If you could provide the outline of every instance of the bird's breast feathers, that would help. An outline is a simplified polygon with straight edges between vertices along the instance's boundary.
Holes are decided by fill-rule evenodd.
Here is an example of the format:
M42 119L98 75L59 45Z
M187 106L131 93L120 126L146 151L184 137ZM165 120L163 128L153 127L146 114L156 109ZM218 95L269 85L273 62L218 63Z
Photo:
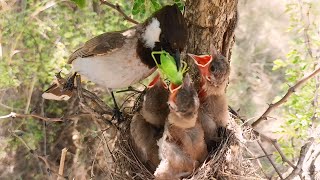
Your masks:
M125 44L121 48L115 49L110 53L102 54L83 58L81 57L76 58L72 63L73 69L80 74L84 76L91 81L100 85L106 88L123 88L131 85L138 82L143 79L150 75L155 69L149 69L146 65L142 63L136 52L137 38L129 38L131 39L126 39Z

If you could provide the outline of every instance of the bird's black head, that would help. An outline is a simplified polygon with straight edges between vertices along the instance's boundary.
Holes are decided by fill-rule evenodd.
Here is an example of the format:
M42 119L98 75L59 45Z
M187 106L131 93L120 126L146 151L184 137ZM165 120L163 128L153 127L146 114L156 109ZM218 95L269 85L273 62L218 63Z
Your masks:
M155 63L151 56L151 51L157 51L164 50L171 54L175 58L178 68L180 65L180 52L183 51L187 41L188 32L187 31L187 26L184 18L177 5L171 5L165 6L156 12L143 23L143 29L140 39L139 37L137 52L141 58L144 64L148 65L150 67L154 67ZM158 63L159 61L159 56L156 56Z

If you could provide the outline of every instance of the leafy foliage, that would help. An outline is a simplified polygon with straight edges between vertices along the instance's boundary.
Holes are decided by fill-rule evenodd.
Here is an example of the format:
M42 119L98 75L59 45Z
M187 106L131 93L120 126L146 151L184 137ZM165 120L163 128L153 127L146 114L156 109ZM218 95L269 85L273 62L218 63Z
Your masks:
M86 1L84 0L70 0L76 3L79 7L84 8L86 3Z
M283 91L287 91L290 85L294 84L306 74L314 70L318 66L319 62L318 58L316 56L316 49L320 49L320 42L318 28L315 20L319 19L319 3L316 1L306 1L298 2L294 1L286 5L286 13L289 14L291 24L287 32L297 35L295 37L291 42L290 50L287 54L285 59L278 59L274 61L273 70L285 69L285 78L287 83L282 86ZM314 79L310 80L306 85L292 96L289 99L285 105L284 113L285 123L281 126L281 130L279 132L282 136L280 142L285 154L289 157L297 157L298 154L297 145L299 148L308 137L311 132L315 130L315 127L319 125L319 121L315 121L320 115L318 99L319 80L319 76Z

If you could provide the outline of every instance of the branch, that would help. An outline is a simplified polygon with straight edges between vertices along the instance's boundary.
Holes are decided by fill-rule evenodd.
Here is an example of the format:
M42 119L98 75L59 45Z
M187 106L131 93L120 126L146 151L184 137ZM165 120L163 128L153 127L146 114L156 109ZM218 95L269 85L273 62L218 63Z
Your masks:
M113 4L109 2L104 0L100 0L101 4L107 5L108 6L114 9L120 13L124 18L126 20L134 24L138 24L140 23L131 18L127 15L125 13L122 9L118 3L114 4Z
M13 112L12 112L9 114L4 116L0 116L0 119L13 118L30 118L30 117L42 120L48 122L63 122L64 120L60 118L49 118L34 114L20 114Z
M77 89L77 94L80 102L79 103L80 107L90 114L91 116L96 118L102 120L107 123L107 124L112 125L110 112L111 114L110 108L104 105L103 101L98 98L95 94L89 91L82 88L81 83L81 79L80 75L77 75L76 77ZM96 103L104 112L104 114L101 114L95 110L95 109L88 105L88 104L85 99L85 97Z
M287 163L293 168L297 167L284 155L284 154L280 148L280 147L276 139L270 138L267 136L256 131L254 132L257 133L261 136L259 137L261 137L269 141L275 148L279 153L282 159L282 161Z
M65 179L69 179L67 178L62 176L56 172L57 171L52 170L51 166L46 157L39 155L32 149L30 147L22 138L15 133L9 130L9 131L11 134L12 135L21 141L23 145L27 148L29 153L33 155L37 160L41 160L45 165L47 169L48 172L51 173L55 174L56 175L61 178Z
M302 172L302 168L304 160L309 149L313 143L314 142L314 138L310 138L308 142L304 145L301 147L300 156L297 164L293 171L285 178L285 180L289 180L298 175L301 175Z
M313 176L317 176L315 175L320 172L319 169L320 171L320 144L316 144L318 145L313 145L311 146L306 154L306 156L302 166L302 176L306 179L312 179L311 177ZM318 179L315 177L314 177L312 178L314 179ZM316 159L319 158L319 160Z
M272 156L273 154L272 153L270 154L264 155L252 157L250 158L246 158L249 160L254 160L266 157L267 156Z
M283 180L283 178L280 172L273 161L267 154L268 154L265 149L262 145L259 139L257 142L261 148L262 150L265 154L271 164L274 168L281 180L282 178Z
M63 148L65 149L62 149L60 161L60 164L58 172L63 178L63 174L65 162L67 152L67 148ZM58 176L57 180L61 180L60 176L59 178Z
M284 97L283 96L280 100L273 104L270 104L266 111L254 122L252 123L252 127L256 127L262 120L267 120L267 115L273 110L282 104L285 103L290 96L307 81L315 76L319 73L320 73L320 68L318 68L308 75L304 77L295 84L294 86L290 87Z

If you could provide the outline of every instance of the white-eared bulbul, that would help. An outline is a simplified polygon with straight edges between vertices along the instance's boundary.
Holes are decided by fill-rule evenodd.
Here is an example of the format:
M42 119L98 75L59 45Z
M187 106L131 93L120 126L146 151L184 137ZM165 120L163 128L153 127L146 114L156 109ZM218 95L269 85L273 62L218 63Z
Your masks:
M185 47L187 40L187 26L184 18L176 4L165 6L156 12L143 23L135 26L127 30L114 32L108 32L95 37L88 41L81 47L71 54L68 63L72 64L73 70L87 79L99 85L108 89L124 88L136 83L149 76L156 68L156 64L150 52L164 50L174 56L178 70L180 66L180 53ZM64 89L72 90L74 81L71 81L65 84ZM157 62L160 63L159 56L156 56Z
M124 88L136 83L150 75L155 69L156 65L151 55L151 51L156 51L165 50L174 56L178 67L180 66L180 52L185 48L187 37L187 27L183 16L177 6L176 4L171 6L166 6L156 12L143 23L125 31L113 32L108 32L100 35L88 41L71 55L68 62L72 64L74 71L84 76L89 80L98 84L104 87L113 89L118 88Z

